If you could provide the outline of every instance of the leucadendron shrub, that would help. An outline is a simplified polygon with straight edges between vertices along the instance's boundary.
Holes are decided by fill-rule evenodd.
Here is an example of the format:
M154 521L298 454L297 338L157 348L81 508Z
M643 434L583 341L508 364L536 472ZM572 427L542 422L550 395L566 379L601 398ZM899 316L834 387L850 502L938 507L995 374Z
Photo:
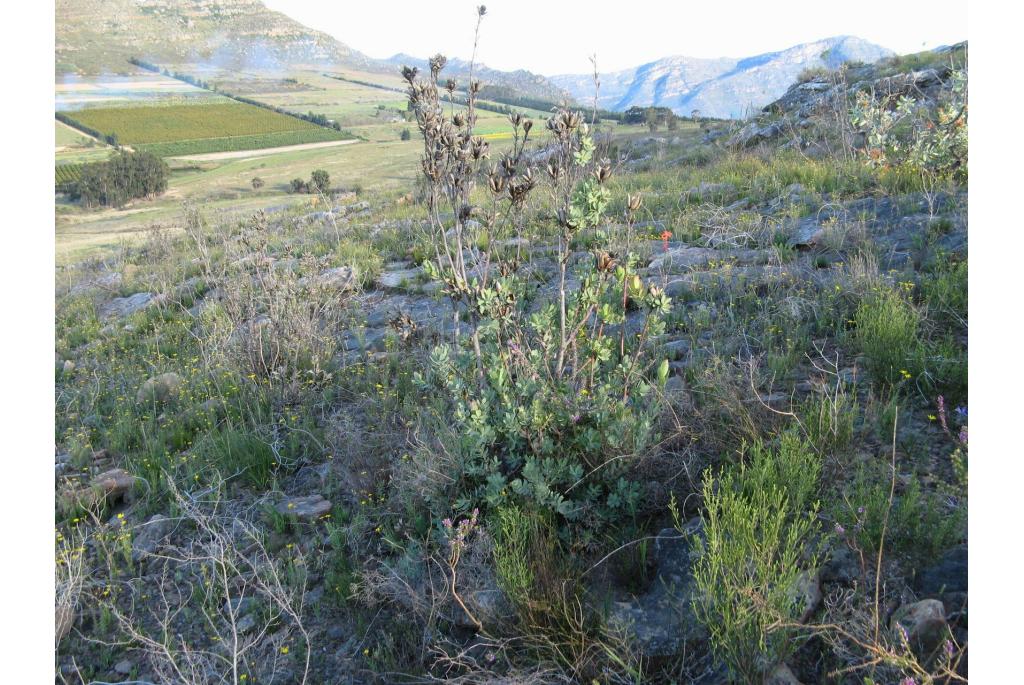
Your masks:
M652 356L651 337L662 334L671 299L637 273L638 261L629 251L618 257L600 249L571 261L573 241L580 233L603 225L611 195L605 185L612 173L608 159L597 159L592 132L579 112L559 110L546 122L551 139L539 154L524 154L533 123L517 114L510 115L514 135L510 149L488 168L491 153L487 142L473 135L477 82L470 83L466 109L444 108L442 100L456 91L455 81L438 82L446 60L439 56L431 59L428 79L418 79L416 69L404 69L410 100L426 148L422 163L435 256L423 265L462 315L451 342L433 348L427 370L416 378L422 388L446 398L458 442L456 508L515 506L556 516L566 541L587 544L606 523L635 509L640 489L626 477L633 459L651 444L658 407L657 385L667 381L668 363ZM554 224L542 226L557 242L557 265L548 282L536 293L518 268L529 255L508 244L522 245L530 195L545 183ZM629 197L622 234L608 237L629 247L640 199ZM476 178L486 177L488 199L479 205L472 202Z

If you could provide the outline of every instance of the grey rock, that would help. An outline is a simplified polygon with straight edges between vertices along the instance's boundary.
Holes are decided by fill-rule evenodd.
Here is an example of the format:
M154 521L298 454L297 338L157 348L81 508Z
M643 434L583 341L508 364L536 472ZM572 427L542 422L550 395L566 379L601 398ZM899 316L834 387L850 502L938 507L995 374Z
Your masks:
M275 510L284 515L293 516L302 521L313 521L330 512L332 508L332 503L321 495L317 494L308 496L288 498L277 505Z
M820 582L819 572L815 571L804 571L799 575L794 586L791 591L793 597L801 611L800 621L805 622L810 618L821 603L823 597Z
M409 268L383 272L375 281L376 285L381 288L390 289L395 289L413 284L423 271L418 268Z
M167 536L174 528L174 521L160 514L155 514L146 522L133 531L132 548L132 559L138 561L157 552Z
M239 633L244 634L251 632L256 628L257 623L257 619L255 615L251 613L249 613L237 620L236 628Z
M947 593L964 592L968 591L968 556L966 546L960 546L947 551L935 564L926 567L917 573L915 580L915 587L921 595L939 595Z
M703 534L699 519L686 526L683 533L673 528L663 529L655 540L655 553L658 566L655 579L646 593L629 601L616 602L610 613L609 622L622 628L634 639L643 653L648 656L670 656L682 653L687 643L705 639L708 633L695 617L693 605L698 591L692 573L692 567L698 553L694 538Z
M153 293L145 292L140 292L127 297L115 298L99 308L99 316L104 319L117 318L123 318L142 310L154 304L160 300Z
M765 685L802 685L796 676L786 664L778 664L769 674L765 681Z
M118 674L124 676L130 675L134 667L131 661L127 660L122 660L114 665L114 671Z
M906 637L912 649L919 655L928 655L948 637L948 630L943 602L935 599L926 599L914 603L902 606L894 612L890 624L895 640L901 641L901 631L906 631Z
M149 379L139 388L136 397L137 403L143 405L162 404L172 400L177 397L183 384L182 378L176 373L169 372Z

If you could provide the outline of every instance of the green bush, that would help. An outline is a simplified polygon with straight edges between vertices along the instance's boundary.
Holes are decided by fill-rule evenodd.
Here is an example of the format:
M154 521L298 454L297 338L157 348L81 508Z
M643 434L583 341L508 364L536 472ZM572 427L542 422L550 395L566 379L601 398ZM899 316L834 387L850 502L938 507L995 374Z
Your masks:
M798 410L808 440L821 453L832 453L844 450L852 440L855 424L860 413L855 394L848 393L846 387L840 384L826 393L814 396L805 401Z
M753 446L749 460L729 468L716 480L706 473L703 490L705 540L693 571L700 597L696 607L698 619L706 626L715 654L726 663L735 678L742 682L761 682L766 669L783 660L794 650L794 630L775 624L799 620L802 602L796 590L802 574L815 566L816 556L813 552L808 560L808 545L818 530L816 501L820 464L811 447L789 432L783 435L777 450L758 443Z
M330 176L328 172L322 169L312 171L310 180L307 186L310 192L327 193L330 189Z
M513 602L521 606L529 601L534 584L533 560L531 550L536 534L537 520L515 506L497 508L494 518L496 523L494 552L495 568L499 584Z
M549 297L536 298L530 278L519 276L515 252L495 247L502 230L525 226L524 208L539 180L522 155L533 123L517 114L509 116L515 130L514 145L488 173L483 163L490 154L488 141L473 136L474 102L471 96L466 114L445 109L437 79L447 60L440 55L431 60L430 80L418 80L415 69L403 71L410 85L410 104L427 148L438 151L422 165L428 205L457 207L450 225L435 217L430 228L434 256L423 268L466 318L458 341L433 348L427 373L416 375L421 388L449 402L440 421L455 428L460 443L455 510L512 506L556 517L562 537L588 546L601 528L636 508L639 487L626 478L631 459L650 445L658 411L658 394L653 387L668 380L668 361L656 362L648 339L664 332L664 317L670 310L670 298L638 274L638 257L625 253L618 259L595 245L595 253L569 270L573 243L602 224L612 195L605 185L613 174L609 159L595 159L596 145L582 114L561 109L546 124L558 153L546 166L559 234L558 274ZM484 216L470 192L477 174L485 174L497 216ZM640 198L629 198L628 224L619 240L628 245Z
M902 380L912 376L920 344L919 331L921 316L911 303L897 291L890 288L880 287L871 294L860 305L855 315L856 331L855 336L859 349L866 356L868 370L876 384L880 386L897 386Z
M939 256L923 276L920 285L922 296L928 307L930 317L934 317L940 321L957 324L966 329L968 296L968 261L954 261L946 256Z
M891 470L881 465L861 467L836 506L837 532L849 538L863 551L876 554L884 540L883 552L904 557L914 563L934 558L959 541L966 533L966 512L963 504L952 506L941 494L924 492L917 477L912 476L905 488L895 493L890 510Z

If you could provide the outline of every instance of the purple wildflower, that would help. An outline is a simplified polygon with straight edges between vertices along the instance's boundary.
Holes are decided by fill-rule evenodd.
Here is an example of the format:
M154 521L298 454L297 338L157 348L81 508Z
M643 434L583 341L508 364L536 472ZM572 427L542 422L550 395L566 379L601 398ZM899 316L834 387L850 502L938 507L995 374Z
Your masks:
M841 535L845 534L845 529L841 524L837 523L835 525L835 530L837 534Z
M960 443L967 446L968 440L968 430L967 426L963 426L959 432L958 437Z
M968 416L968 412L967 407L959 406L954 409L955 413L963 419L966 420Z

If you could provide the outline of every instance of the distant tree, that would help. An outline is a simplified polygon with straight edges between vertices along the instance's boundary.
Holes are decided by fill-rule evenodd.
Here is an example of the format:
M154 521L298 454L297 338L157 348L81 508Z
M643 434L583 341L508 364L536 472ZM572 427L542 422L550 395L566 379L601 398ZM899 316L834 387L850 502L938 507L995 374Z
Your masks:
M258 177L254 177L251 181L252 188L255 190L259 190L261 188L265 185L263 179Z
M116 132L113 132L105 136L105 141L111 146L117 148L119 147L119 140Z
M674 131L678 129L678 119L673 115L669 115L667 119L667 129L670 131Z
M307 188L307 182L300 178L295 178L290 181L289 192L294 193L299 193L306 192Z
M314 192L327 193L330 188L330 177L328 172L322 169L319 169L312 172L308 188L309 192Z
M165 161L149 152L128 152L123 150L106 161L84 165L74 194L88 207L103 206L122 206L132 199L154 196L166 191L169 171Z
M644 107L634 106L627 109L623 114L623 119L624 123L630 124L645 123L646 119L646 112Z
M411 132L409 128L406 128L401 131L400 138L403 141L407 141L411 139Z
M690 116L692 120L699 123L701 117L701 113L699 109L695 109L691 111Z

